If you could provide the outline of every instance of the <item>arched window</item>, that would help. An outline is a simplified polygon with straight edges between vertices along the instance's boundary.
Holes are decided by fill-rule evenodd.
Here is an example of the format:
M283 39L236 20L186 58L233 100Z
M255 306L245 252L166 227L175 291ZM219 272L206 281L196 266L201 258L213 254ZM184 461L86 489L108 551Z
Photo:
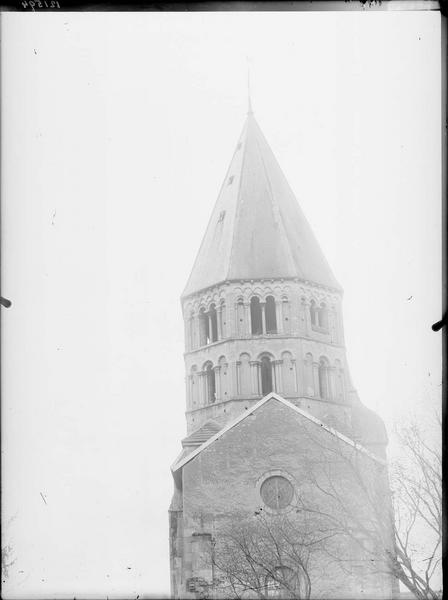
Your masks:
M328 328L328 311L327 307L325 303L321 303L318 313L318 323L319 327L320 327L327 330Z
M216 308L214 304L213 303L210 307L209 311L210 323L210 342L214 342L218 340L217 316Z
M264 396L273 391L273 383L272 364L271 360L269 356L263 356L261 359L261 375L262 391L262 395Z
M215 402L216 397L215 373L211 362L207 362L205 366L205 376L206 398L206 402L210 404Z
M321 398L326 399L330 398L329 375L329 368L327 359L322 357L319 362L318 374L319 384L319 394Z
M253 335L260 335L263 333L262 322L262 314L260 302L259 298L256 296L252 297L250 302L251 322L251 330Z
M314 300L311 300L310 305L310 312L311 324L312 326L316 326L317 324L317 311L316 304Z
M200 339L200 344L201 346L205 345L209 343L209 321L207 313L205 312L205 308L201 308L199 315Z
M275 303L275 299L271 296L267 296L266 299L265 311L266 327L266 333L270 334L277 333L276 307Z

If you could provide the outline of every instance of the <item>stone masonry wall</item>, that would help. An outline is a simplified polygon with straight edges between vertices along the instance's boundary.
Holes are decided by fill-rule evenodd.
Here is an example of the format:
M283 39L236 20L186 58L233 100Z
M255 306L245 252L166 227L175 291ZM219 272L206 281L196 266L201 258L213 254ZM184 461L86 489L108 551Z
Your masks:
M199 597L187 589L187 582L196 577L211 581L213 571L204 569L204 556L208 551L210 541L226 523L235 520L235 515L250 516L263 505L259 492L260 482L270 473L284 473L294 485L296 497L292 506L296 506L300 497L314 498L315 502L322 502L313 480L313 475L318 478L331 471L332 480L342 485L342 493L347 495L347 502L352 502L354 489L351 485L346 463L335 454L332 462L326 449L334 447L337 438L276 400L269 400L266 404L222 436L183 467L183 581L175 591L178 598ZM329 581L323 575L313 583L313 598L322 592L327 597L355 597L359 598L392 597L392 580L386 575L373 574L371 569L358 560L359 550L355 545L351 550L353 561L348 574L343 570L332 571L321 563L322 573L328 572ZM375 474L371 481L381 502L389 503L386 467L376 464L370 457L363 456L359 459L366 463L361 470ZM352 506L359 519L368 521L370 507L355 501ZM352 447L343 444L343 452L353 451ZM391 532L386 528L386 539L389 544Z

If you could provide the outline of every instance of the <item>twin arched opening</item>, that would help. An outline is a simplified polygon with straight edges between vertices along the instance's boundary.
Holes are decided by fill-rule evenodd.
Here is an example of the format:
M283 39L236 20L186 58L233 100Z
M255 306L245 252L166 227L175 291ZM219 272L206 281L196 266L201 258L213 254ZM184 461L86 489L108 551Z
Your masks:
M189 383L189 392L190 406L197 407L217 402L229 398L230 394L228 371L229 366L226 360L225 356L221 356L215 365L210 359L204 364L202 370L198 371L197 366L193 365L190 370Z
M202 346L212 343L218 340L218 323L217 312L215 304L211 304L208 312L203 306L199 312L199 345Z
M186 326L187 349L192 350L234 336L240 338L244 338L250 335L256 336L278 334L296 334L306 330L305 317L308 310L311 329L322 334L329 334L331 330L336 338L338 326L337 315L334 307L329 307L327 303L323 301L319 303L313 298L308 305L306 297L301 297L298 311L294 303L285 295L276 298L272 293L263 298L255 293L247 302L241 295L236 301L233 314L228 315L231 319L231 323L226 325L227 313L225 299L209 304L204 304L197 310L189 309Z
M321 356L317 362L316 362L311 353L307 353L304 362L304 386L305 394L310 397L318 397L324 400L331 400L340 402L344 401L346 394L345 379L344 370L340 360L336 359L332 365L326 356Z
M261 302L258 296L253 296L250 301L251 331L253 335L273 334L277 333L277 328L276 305L275 300L273 296L267 296L265 302Z
M314 300L311 300L310 305L310 314L311 324L313 328L328 331L328 309L325 303L323 302L318 306Z

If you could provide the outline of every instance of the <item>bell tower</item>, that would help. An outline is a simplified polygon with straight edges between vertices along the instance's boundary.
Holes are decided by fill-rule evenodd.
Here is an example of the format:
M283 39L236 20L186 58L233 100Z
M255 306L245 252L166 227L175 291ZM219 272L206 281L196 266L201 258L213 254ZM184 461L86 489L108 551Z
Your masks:
M186 406L187 434L184 445L196 444L252 406L268 393L273 391L344 433L360 438L359 410L366 411L359 401L351 383L346 358L341 304L342 290L334 275L250 108L181 300L185 327Z
M298 500L311 493L311 506L328 498L314 482L314 476L320 481L322 465L344 483L342 499L335 509L357 500L360 492L349 476L352 471L340 456L368 457L364 471L373 475L386 512L390 503L386 463L387 436L382 420L360 402L349 375L345 348L342 312L342 291L250 108L181 300L185 329L186 408L187 434L182 441L182 450L171 468L175 488L169 511L171 589L174 598L230 597L218 552L228 542L227 527L254 524L254 516L262 514L274 523L286 510L299 533L304 528ZM370 559L359 566L359 546L344 540L344 568L333 574L322 556L316 559L313 581L318 597L392 597L393 580L370 573ZM297 566L290 564L282 552L272 569L288 569L299 583L303 574ZM256 588L260 597L283 597L267 584L264 570ZM360 502L351 510L356 522L364 521L367 503ZM238 580L241 589L254 590L253 568L248 573L249 582ZM386 522L385 543L392 545L392 530ZM323 450L332 451L324 460ZM351 566L348 578L345 566Z

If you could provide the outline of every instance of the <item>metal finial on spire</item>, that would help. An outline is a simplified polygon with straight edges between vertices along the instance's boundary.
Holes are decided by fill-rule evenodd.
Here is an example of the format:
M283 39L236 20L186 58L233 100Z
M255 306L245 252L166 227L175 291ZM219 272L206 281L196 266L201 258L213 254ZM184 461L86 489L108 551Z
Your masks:
M250 77L250 66L248 66L247 78L248 96L248 110L247 114L253 114L251 99Z

